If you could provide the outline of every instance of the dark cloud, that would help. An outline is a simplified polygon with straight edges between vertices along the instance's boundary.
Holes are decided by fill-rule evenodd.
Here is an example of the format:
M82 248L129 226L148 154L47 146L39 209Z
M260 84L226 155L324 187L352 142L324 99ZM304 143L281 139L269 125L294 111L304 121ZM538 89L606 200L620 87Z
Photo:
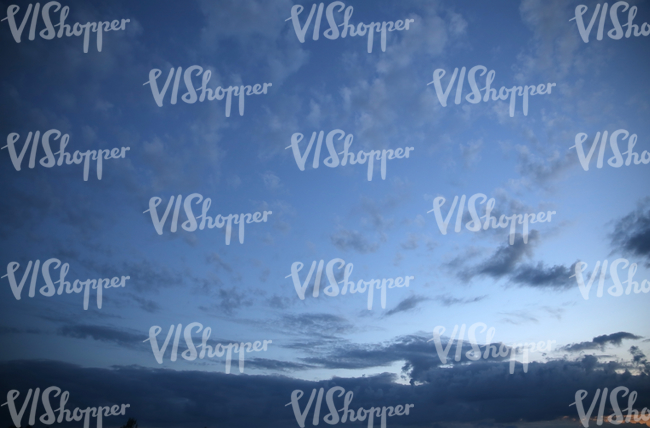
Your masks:
M100 341L111 343L130 348L142 342L147 337L142 334L137 334L114 328L105 326L79 324L81 325L66 325L59 328L58 333L60 335L80 339L85 339L89 338Z
M574 265L567 267L560 265L556 265L552 267L546 267L541 261L536 265L526 265L516 268L509 277L510 281L517 284L538 288L568 289L575 285L575 280L569 277L574 273Z
M637 340L643 337L626 332L618 332L613 334L597 336L592 341L584 342L568 345L560 349L570 352L578 352L588 350L604 350L607 344L611 344L617 346L621 346L624 339Z
M372 344L340 343L330 347L320 348L315 352L316 356L301 358L302 362L330 369L364 369L389 366L395 363L403 363L402 371L403 376L416 380L422 379L423 373L444 364L482 364L486 362L502 361L509 358L490 354L487 359L474 362L467 358L466 352L473 350L472 345L466 340L460 341L444 337L440 338L443 349L450 348L446 358L438 353L435 343L430 337L415 334L397 337L387 342ZM460 343L461 356L458 362L454 360L457 347ZM498 350L502 343L492 343ZM478 345L483 353L486 345ZM505 349L510 349L507 345Z
M145 311L150 313L154 313L158 312L161 308L159 304L152 300L144 298L137 296L133 296L134 301L136 301L139 305L141 309Z
M523 258L532 256L532 248L539 239L539 232L533 229L529 234L528 243L524 243L521 235L517 234L512 245L508 243L500 246L490 257L474 266L466 266L463 260L466 257L458 257L451 261L448 266L459 271L457 274L463 281L468 281L477 276L486 276L499 279L505 276L513 274L517 265ZM476 250L470 247L470 253L471 257L476 257Z
M394 314L411 310L415 308L419 304L425 301L431 300L432 299L422 296L414 295L406 298L400 302L399 302L397 306L386 313L386 316L390 316Z
M636 346L632 346L629 351L633 358L632 361L633 364L641 369L646 375L650 375L650 362L647 358L645 354Z
M650 198L646 198L638 204L637 209L615 222L613 231L610 235L612 246L617 250L626 255L638 257L646 260L646 266L650 266Z
M18 328L14 327L0 326L0 335L13 334L41 334L45 333L43 331L39 329L29 328Z
M481 276L483 275L492 277L497 279L514 272L516 266L524 257L532 255L532 247L539 237L539 233L534 229L529 235L528 243L524 243L523 239L520 235L516 235L513 245L503 245L497 249L495 253L488 259L477 266L473 274Z
M261 358L254 358L245 361L246 367L252 367L250 368L273 370L275 371L288 372L299 370L304 370L314 368L314 366L306 364L292 362L288 361L284 361Z
M437 355L434 343L428 341L428 337L417 335L408 335L398 337L386 343L374 344L355 344L349 343L338 346L319 356L303 358L305 362L332 369L358 369L387 366L400 361L405 361L404 371L419 372L428 370L441 364L440 360Z
M523 259L532 257L534 248L539 241L539 234L538 230L532 230L529 235L528 243L524 244L522 235L516 235L513 245L505 244L499 247L493 254L483 261L468 267L464 261L467 257L457 257L446 265L458 271L457 276L464 281L468 281L477 276L486 276L496 279L507 278L512 284L536 288L549 288L559 290L565 290L570 288L576 283L571 277L574 270L575 264L568 267L562 265L546 266L541 260L536 264L524 264ZM470 249L469 258L476 258L476 249Z
M22 398L29 388L56 386L71 393L67 408L130 403L125 416L104 419L107 426L123 425L128 417L135 417L141 426L175 427L194 426L228 426L234 428L256 426L279 427L296 426L296 420L289 405L292 390L301 389L308 398L313 389L340 386L354 393L351 407L355 409L410 403L415 405L408 416L388 420L394 426L422 427L434 424L495 422L500 424L558 420L562 418L577 418L575 407L570 407L577 390L586 389L591 397L597 388L625 386L639 394L634 408L650 407L650 386L645 375L634 376L616 371L623 367L618 363L601 363L590 355L578 361L557 360L546 363L531 363L526 374L519 368L510 376L507 362L461 365L448 369L433 367L418 374L418 385L397 384L395 375L383 374L354 378L337 377L321 382L306 381L280 376L227 375L219 372L152 369L135 366L118 366L108 369L86 368L71 364L51 361L14 361L0 363L0 388L4 391L19 389ZM7 410L0 411L0 422L8 426L12 423ZM312 426L313 404L307 416L307 426ZM324 399L320 418L328 414ZM300 403L302 411L308 399L304 396ZM336 399L337 408L342 408L342 399ZM37 416L43 411L40 405ZM612 412L606 408L606 416Z

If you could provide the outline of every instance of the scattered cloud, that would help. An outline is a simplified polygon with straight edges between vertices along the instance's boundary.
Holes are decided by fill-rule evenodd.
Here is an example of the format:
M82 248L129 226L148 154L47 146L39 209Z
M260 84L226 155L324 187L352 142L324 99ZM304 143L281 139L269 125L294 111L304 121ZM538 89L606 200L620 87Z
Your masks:
M604 351L605 347L609 344L616 346L621 346L623 340L637 340L642 339L642 337L626 332L618 332L613 334L597 336L591 341L577 343L565 346L562 349L568 352L579 352L589 350L599 350Z

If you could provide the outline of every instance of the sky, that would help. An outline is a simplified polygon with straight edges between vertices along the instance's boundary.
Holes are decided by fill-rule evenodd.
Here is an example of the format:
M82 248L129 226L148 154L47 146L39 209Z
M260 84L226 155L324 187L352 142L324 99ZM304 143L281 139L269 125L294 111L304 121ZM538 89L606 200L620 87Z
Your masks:
M0 240L0 394L8 404L14 390L19 408L29 391L55 386L70 393L69 409L129 403L125 414L103 418L106 427L119 427L134 417L142 427L298 426L312 391L323 391L320 425L324 424L330 387L353 391L352 409L414 404L408 415L388 417L390 427L580 427L576 391L586 390L585 410L597 390L625 387L638 393L634 409L650 408L650 318L648 314L650 270L650 204L648 163L626 165L628 142L636 138L635 154L650 153L648 39L644 35L618 38L610 13L596 17L586 44L583 38L598 2L555 0L490 1L385 0L318 3L284 0L100 1L47 3L53 25L67 6L66 24L120 20L101 36L90 31L86 50L83 35L50 39L42 17L23 19L31 3L0 1L0 28L0 132L4 147L0 151ZM470 197L480 218L491 202L493 218L552 212L550 220L523 226L471 230ZM491 78L493 89L533 86L546 93L529 96L526 115L521 97L473 102L470 73L481 90ZM98 160L58 165L59 155L48 156L44 135L54 154L66 140L66 153L106 150L99 179ZM187 345L186 336L198 348L209 327L208 346L251 343L246 353L200 357ZM618 21L626 24L631 7L640 32L650 20L650 2L632 0L618 4ZM64 264L68 282L105 278L100 309L96 290L57 293ZM363 30L378 22L371 45L367 34L335 38L327 19L341 25L349 12L349 24ZM511 354L470 359L472 347L501 346ZM342 164L345 145L355 161L377 152L371 175L368 164ZM232 214L251 214L246 224L209 228ZM376 287L371 302L367 292L342 294L344 282ZM617 292L616 274L624 290L633 267L639 292ZM550 344L541 351L513 354L516 344ZM204 228L195 227L187 211L197 218L204 209L210 218ZM0 407L0 423L17 425L7 405ZM312 406L305 415L305 426L320 422ZM295 414L291 395L300 389L299 410ZM202 82L213 91L200 101ZM623 154L618 168L613 146ZM606 416L613 412L611 402L604 402ZM345 400L335 393L337 410Z

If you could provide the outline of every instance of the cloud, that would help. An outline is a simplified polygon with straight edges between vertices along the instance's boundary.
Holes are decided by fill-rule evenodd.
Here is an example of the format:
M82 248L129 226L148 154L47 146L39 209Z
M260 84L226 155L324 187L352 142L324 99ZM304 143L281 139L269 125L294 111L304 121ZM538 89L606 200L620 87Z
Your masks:
M262 358L254 358L245 361L246 367L249 367L259 369L265 369L283 372L290 372L298 370L304 370L309 369L315 367L310 365L286 361L275 360Z
M272 172L268 171L261 175L263 181L266 188L270 190L276 190L281 187L280 180L280 178Z
M208 255L207 260L209 262L210 262L215 265L217 271L221 270L222 269L226 271L227 272L232 273L233 269L231 265L223 260L219 254L213 252Z
M242 182L241 178L237 175L232 175L234 176L229 177L226 182L231 188L236 189L240 186L241 186Z
M387 366L399 361L405 361L409 370L422 371L441 364L436 355L436 351L433 342L428 342L428 338L418 335L406 335L395 338L388 342L379 344L360 344L348 343L336 346L325 353L319 352L319 356L300 358L304 362L332 369L357 369Z
M645 198L639 202L636 209L624 217L617 220L614 225L614 229L610 236L612 247L626 255L638 257L646 260L646 266L650 266L650 198Z
M182 270L173 269L169 266L151 259L131 260L127 260L120 265L118 262L111 263L103 262L96 262L97 258L90 260L85 259L79 260L85 268L92 269L99 274L105 277L109 277L124 275L130 276L127 285L133 290L139 293L148 293L162 288L171 287L180 287L189 285L195 282L191 276L184 275Z
M495 253L486 260L469 272L462 273L464 277L483 276L488 276L497 279L501 278L514 272L517 264L526 256L532 256L532 246L536 243L539 238L539 232L534 230L529 233L529 239L527 244L524 243L523 238L519 235L516 236L513 245L503 245L497 249Z
M517 285L542 289L566 290L573 287L575 281L571 279L575 265L568 267L561 265L555 265L548 268L541 260L536 264L522 264L523 259L532 257L534 248L539 241L539 234L538 230L532 230L529 235L528 244L524 244L521 235L516 235L513 245L503 244L493 254L483 261L471 266L467 265L466 260L474 258L481 252L471 246L465 255L458 256L445 265L457 271L457 276L464 281L468 281L477 276L486 276L496 279L507 278L509 282Z
M523 21L533 32L533 39L530 51L519 55L519 70L520 78L543 74L551 81L566 78L570 72L584 73L589 69L587 64L594 60L596 49L589 46L585 46L579 36L575 20L567 25L568 18L573 16L572 4L559 0L523 0L520 4L520 13ZM588 49L591 55L584 55L584 51Z
M411 233L406 240L401 243L400 244L401 248L405 250L413 250L418 248L418 235Z
M387 312L385 316L390 316L401 312L405 312L414 309L419 304L425 301L432 300L424 296L412 295L399 302L397 306Z
M528 323L528 322L539 323L539 320L533 316L527 311L520 310L516 311L501 313L500 314L505 316L502 321L510 324L517 325Z
M559 321L561 321L562 317L562 316L566 310L563 308L549 307L545 306L541 308L541 309L545 311L549 314L551 315Z
M412 334L399 336L383 343L363 344L343 342L319 348L313 352L314 356L300 358L302 362L329 369L365 369L390 366L395 363L402 363L402 376L414 380L421 381L425 373L444 364L460 365L467 364L482 364L507 360L510 356L494 356L491 352L487 359L474 362L467 358L466 353L473 350L472 345L467 341L454 340L447 337L441 337L441 343L443 347L452 349L443 364L443 358L438 352L434 342L429 337L418 334ZM455 361L455 352L460 343L461 352L459 361ZM498 350L502 343L490 343ZM479 345L482 353L486 345ZM504 349L511 349L506 344Z
M485 299L488 295L484 295L472 298L458 298L447 295L442 295L434 298L434 300L441 302L443 306L448 307L455 305L461 305L478 302Z
M613 334L597 336L591 341L578 343L565 346L560 349L570 352L579 352L587 350L595 350L600 349L602 352L609 343L615 346L621 346L624 339L635 340L643 339L642 337L626 332L618 332Z
M31 186L27 187L17 185L7 185L4 189L5 197L0 200L0 209L3 213L3 220L0 226L0 237L7 238L15 231L21 229L30 224L44 212L56 212L53 208L59 206L61 202L57 195L51 191L51 185L45 180L38 179L33 181ZM10 183L14 180L16 171L11 171L6 164L0 173L0 178L5 183ZM4 158L6 154L6 148L0 153ZM9 159L1 159L6 163Z
M632 363L640 368L644 371L646 375L650 375L650 362L647 358L645 354L640 350L638 346L631 346L629 351L633 358Z
M404 194L397 195L390 195L383 200L379 201L375 201L366 197L362 197L361 202L361 210L370 217L361 219L363 223L373 228L373 230L382 235L393 226L393 220L384 218L384 214L398 206L402 201L408 197Z
M630 349L632 360L601 362L595 356L586 356L574 361L563 359L529 363L527 374L517 362L514 374L509 374L509 361L480 361L469 364L455 364L450 368L441 368L432 343L420 336L404 336L382 345L351 345L320 357L312 363L328 367L355 368L384 366L396 361L405 361L404 369L411 375L402 378L388 373L359 377L338 377L316 382L282 376L235 374L209 371L175 370L168 368L146 368L135 365L94 368L47 360L17 360L0 363L0 390L18 389L23 397L28 388L55 386L71 393L68 408L126 403L130 405L123 420L104 420L108 423L123 424L128 417L136 418L141 425L168 428L187 426L210 426L210 420L235 428L263 425L273 427L292 426L296 421L288 403L293 390L302 390L308 398L313 389L340 386L354 393L352 409L410 403L415 405L410 415L399 420L400 426L410 427L433 426L451 426L455 423L471 423L475 425L515 424L524 427L526 422L545 421L551 425L564 418L578 419L575 407L568 406L575 401L575 392L583 388L591 397L597 389L624 386L638 393L636 408L650 407L650 386L645 375L634 375L628 370L641 365L645 358L638 349ZM312 362L295 363L253 358L245 363L252 367L279 370L299 370ZM3 410L0 414L0 424L11 425L10 413ZM314 412L313 407L306 413L309 422ZM342 400L335 399L337 409L343 406ZM396 382L410 379L410 386ZM300 405L303 410L307 399L303 397ZM321 417L327 413L323 407Z
M533 153L529 147L521 145L516 145L515 148L518 158L517 171L525 179L522 184L533 184L542 188L546 188L551 184L558 181L568 169L576 166L576 157L574 151L562 153L556 150L544 150L541 156Z
M460 147L461 155L464 162L465 167L469 168L477 164L481 159L480 153L483 142L482 138L477 140L468 142L466 145L461 144Z
M546 267L541 261L536 265L526 265L516 268L509 277L510 281L517 284L537 288L569 289L575 285L575 281L570 277L574 271L574 266L568 267L560 265L556 265L552 267Z
M268 299L268 305L273 308L278 309L286 309L290 307L295 301L295 299L291 299L289 298L276 295L275 295Z
M248 291L234 286L229 288L219 285L212 293L219 301L213 304L200 306L200 309L208 313L217 313L222 312L228 315L233 315L238 310L242 308L253 306L253 300Z
M379 247L379 243L375 242L371 242L361 233L358 231L341 228L330 237L332 244L343 251L353 250L363 254L375 252Z
M288 0L281 0L272 2L253 0L228 0L217 3L206 0L199 0L200 8L205 17L205 25L201 30L202 51L209 53L218 52L230 43L234 43L237 47L235 55L238 61L256 66L275 86L279 86L292 74L307 64L310 55L297 40L290 22L284 21L290 14L292 2Z
M113 343L123 347L132 348L139 344L144 340L142 334L137 334L114 328L105 326L95 325L80 324L76 325L65 325L58 329L58 335L80 339L86 339L88 338L109 343Z
M314 314L288 314L281 317L280 324L285 332L289 332L298 334L309 337L316 337L324 339L336 339L341 335L351 333L354 329L354 325L345 318L335 315L324 313L318 313Z
M151 313L155 313L160 311L161 308L159 304L152 300L137 296L133 296L133 298L140 306L140 308L147 312Z
M284 15L288 16L292 5L289 0L281 0L273 2L268 2L253 0L228 0L215 4L206 0L202 0L198 2L209 21L203 30L204 37L211 42L218 38L235 37L250 37L256 35L267 37L277 37L284 25Z

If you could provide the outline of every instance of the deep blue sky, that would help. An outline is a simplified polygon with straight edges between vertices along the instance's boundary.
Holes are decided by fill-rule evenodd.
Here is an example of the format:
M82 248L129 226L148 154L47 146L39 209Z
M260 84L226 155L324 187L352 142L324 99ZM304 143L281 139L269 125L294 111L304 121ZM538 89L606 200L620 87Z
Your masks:
M596 263L624 258L638 265L635 281L650 280L650 196L647 190L650 164L610 167L611 147L606 146L604 168L596 168L597 148L588 171L584 171L573 147L576 134L587 133L586 151L597 134L624 129L638 137L634 152L650 151L648 37L596 40L598 20L585 44L573 19L577 1L353 1L352 24L413 19L408 31L389 32L384 53L377 33L371 54L367 52L367 37L324 38L327 22L324 13L318 41L312 40L313 20L301 44L289 19L293 4L304 4L301 26L314 3L283 0L201 0L184 2L66 1L71 10L66 23L130 18L125 31L104 32L102 52L97 52L95 32L91 34L88 54L83 52L83 37L28 40L30 20L17 44L6 20L0 23L0 135L21 134L15 148L20 151L29 132L56 129L70 136L67 152L130 147L125 159L105 160L101 182L92 161L88 181L83 181L83 165L41 167L42 145L30 170L28 149L19 172L14 169L7 149L0 150L2 267L18 261L18 282L28 262L56 258L71 267L66 280L130 276L124 288L104 289L103 306L98 310L93 290L88 311L83 309L83 294L41 296L42 275L34 299L27 296L31 278L27 279L21 300L15 300L7 277L0 279L0 394L16 389L43 388L53 385L69 390L74 405L131 403L127 416L136 417L142 426L298 426L288 403L293 389L340 386L355 391L353 408L415 402L411 415L389 419L389 426L442 426L578 424L573 402L575 391L625 385L639 393L637 408L648 405L649 293L596 297L596 283L585 301L572 274L576 262L586 262L589 277ZM508 374L508 364L496 361L441 365L431 338L435 326L445 326L444 343L455 326L479 323L495 328L494 344L555 340L553 352L532 354L528 373ZM272 340L267 351L246 355L245 373L240 375L235 358L227 376L223 358L169 362L169 347L160 366L147 339L151 326L163 327L157 342L162 344L171 325L194 323L213 329L209 344ZM551 222L532 225L527 244L523 243L519 224L513 246L505 229L454 233L455 213L444 236L430 211L435 197L445 196L444 216L455 196L481 194L496 200L493 215L555 211ZM384 309L377 292L370 312L366 295L324 296L325 272L319 298L312 297L313 279L302 302L289 276L293 262L303 262L302 282L314 261L338 259L354 264L351 281L414 276L408 288L389 289ZM159 217L172 196L194 194L212 199L209 216L272 211L266 223L247 224L242 245L234 225L230 246L219 228L184 232L182 208L176 234L169 231L172 209L162 235L157 234L147 209L151 198L160 196ZM324 140L318 169L312 167L314 147L301 172L289 148L293 133L305 135L299 149L304 152L312 133L336 129L353 135L352 152L413 147L408 159L388 160L386 179L381 180L378 161L372 181L366 180L367 164L326 168ZM445 69L444 89L455 68L480 66L495 71L494 88L555 83L551 94L531 96L526 117L519 98L512 118L506 101L465 102L470 90L466 79L462 104L454 104L455 84L443 108L431 83L435 69ZM157 106L148 82L151 69L161 69L157 88L162 88L171 68L196 66L212 72L208 87L272 83L265 95L246 96L243 117L234 97L230 117L225 117L225 99L187 104L180 99L186 90L181 77L177 104L170 105L173 78L162 107ZM650 21L650 3L631 0L638 8L635 24ZM11 4L19 4L19 24L29 2L1 2L2 17ZM107 418L107 426L121 426L127 419ZM587 24L597 2L587 2ZM3 406L0 420L12 423ZM615 284L607 273L604 290ZM623 282L628 270L618 269Z

